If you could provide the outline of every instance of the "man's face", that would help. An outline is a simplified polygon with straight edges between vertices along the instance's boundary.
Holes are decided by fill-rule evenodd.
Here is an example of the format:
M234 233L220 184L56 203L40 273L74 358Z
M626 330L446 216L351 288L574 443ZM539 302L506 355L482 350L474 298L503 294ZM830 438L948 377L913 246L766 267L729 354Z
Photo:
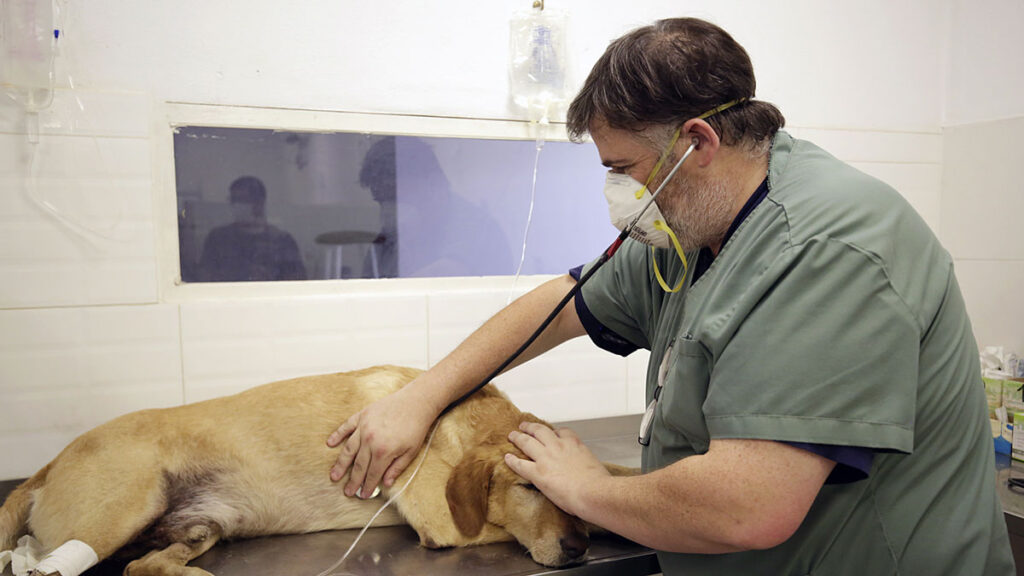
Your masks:
M657 162L660 152L655 149L635 132L609 127L605 122L595 123L590 132L599 152L602 164L608 168L611 172L625 174L642 183L646 181ZM653 192L662 179L658 179L650 184ZM664 170L663 178L668 171Z
M730 192L736 185L730 178L712 178L702 174L692 164L695 160L687 159L656 199L656 203L686 252L720 242L732 221ZM642 184L647 181L662 152L654 146L655 139L648 139L633 131L613 128L603 123L595 123L590 133L599 151L602 163L613 172L625 174ZM690 144L690 139L684 134L648 186L651 194L657 189Z
M252 202L232 201L230 204L233 220L236 224L249 225L258 223L262 220L259 215L258 206Z

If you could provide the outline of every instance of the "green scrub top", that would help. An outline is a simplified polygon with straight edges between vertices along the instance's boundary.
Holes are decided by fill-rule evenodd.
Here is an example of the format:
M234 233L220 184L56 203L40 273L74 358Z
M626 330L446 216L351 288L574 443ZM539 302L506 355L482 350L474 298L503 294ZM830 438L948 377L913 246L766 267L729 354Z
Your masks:
M654 417L651 443L643 451L643 470L654 470L708 450L710 439L739 438L865 447L876 450L869 478L846 484L825 484L795 536L773 549L718 555L658 553L664 574L881 575L1014 574L1013 563L1001 507L995 491L994 454L976 345L949 255L917 213L889 186L848 166L812 144L779 131L771 147L767 196L741 223L704 274L675 294L665 293L654 279L654 259L669 285L677 285L685 270L675 254L630 241L581 289L584 302L600 323L638 346L652 350L647 379L648 402L652 399L663 358L669 368Z

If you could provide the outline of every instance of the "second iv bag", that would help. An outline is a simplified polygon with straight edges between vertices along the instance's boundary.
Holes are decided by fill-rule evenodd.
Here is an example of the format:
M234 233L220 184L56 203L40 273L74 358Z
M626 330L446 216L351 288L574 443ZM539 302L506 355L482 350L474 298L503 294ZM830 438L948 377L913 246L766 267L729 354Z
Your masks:
M566 101L566 74L567 70L565 36L567 16L564 12L535 10L515 15L511 22L509 75L511 96L515 105L526 110L531 121L547 120L550 113Z

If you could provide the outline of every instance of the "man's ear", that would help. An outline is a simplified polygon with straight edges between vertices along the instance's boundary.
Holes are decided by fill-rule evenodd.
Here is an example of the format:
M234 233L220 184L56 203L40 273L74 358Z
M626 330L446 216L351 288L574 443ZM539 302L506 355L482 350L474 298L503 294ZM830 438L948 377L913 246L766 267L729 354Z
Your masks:
M709 123L702 119L692 118L682 125L680 137L676 145L677 150L680 155L692 144L696 144L693 156L696 164L703 168L710 164L721 145L719 137Z
M466 454L452 472L446 486L446 497L455 525L462 534L468 537L475 537L480 533L486 520L491 479L496 463L495 458L486 456L488 451L475 450Z

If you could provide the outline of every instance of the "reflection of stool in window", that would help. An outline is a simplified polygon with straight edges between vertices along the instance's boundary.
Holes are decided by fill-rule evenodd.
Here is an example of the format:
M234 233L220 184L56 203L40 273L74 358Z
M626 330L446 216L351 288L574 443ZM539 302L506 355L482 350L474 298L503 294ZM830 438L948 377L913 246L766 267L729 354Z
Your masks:
M359 231L347 231L346 230L323 233L316 236L315 242L326 247L324 264L325 278L343 278L342 257L344 247L352 245L368 245L373 276L375 278L379 278L377 254L375 243L379 235L377 232Z

